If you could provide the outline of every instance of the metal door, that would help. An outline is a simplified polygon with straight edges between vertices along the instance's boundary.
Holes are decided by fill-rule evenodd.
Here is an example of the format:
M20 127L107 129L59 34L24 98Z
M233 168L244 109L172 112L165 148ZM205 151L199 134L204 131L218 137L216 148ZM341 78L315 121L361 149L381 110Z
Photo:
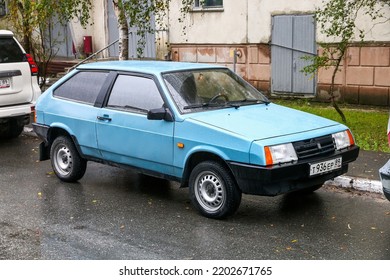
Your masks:
M273 93L310 94L314 95L316 90L316 79L306 75L300 71L306 66L311 63L301 57L311 55L316 55L315 28L315 22L312 15L283 15L281 16L274 16L272 20L271 66L272 70L271 77L271 89Z
M72 36L69 24L63 24L56 18L54 18L51 27L51 32L46 34L51 42L52 43L48 46L46 46L52 50L54 56L61 57L74 57L73 49L72 45L73 41L72 40Z

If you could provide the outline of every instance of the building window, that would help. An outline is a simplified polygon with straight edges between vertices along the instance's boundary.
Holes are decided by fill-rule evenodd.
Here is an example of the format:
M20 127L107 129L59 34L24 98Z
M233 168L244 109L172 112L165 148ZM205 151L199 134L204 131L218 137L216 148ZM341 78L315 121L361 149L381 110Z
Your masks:
M194 4L196 8L222 8L223 6L223 0L195 0L195 4Z

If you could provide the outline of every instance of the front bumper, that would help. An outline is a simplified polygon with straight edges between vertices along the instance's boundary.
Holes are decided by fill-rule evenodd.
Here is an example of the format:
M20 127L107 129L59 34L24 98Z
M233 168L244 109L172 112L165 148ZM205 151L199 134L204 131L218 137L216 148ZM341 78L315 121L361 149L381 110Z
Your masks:
M257 166L233 162L228 163L235 177L239 187L243 193L269 196L273 196L294 191L303 189L322 184L326 181L341 175L347 172L349 163L355 161L359 153L359 146L354 146L342 151L338 151L327 157L318 158L302 161L298 161L297 163L280 165L268 167ZM339 169L315 176L310 176L309 164L316 162L328 160L342 156L342 167Z

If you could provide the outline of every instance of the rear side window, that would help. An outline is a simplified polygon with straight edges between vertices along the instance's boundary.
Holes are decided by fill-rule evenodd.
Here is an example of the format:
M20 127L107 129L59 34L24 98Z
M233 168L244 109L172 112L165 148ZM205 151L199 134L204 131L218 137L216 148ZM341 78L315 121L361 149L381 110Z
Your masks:
M151 109L161 108L164 103L157 86L153 79L143 77L123 75L119 75L117 78L111 93L107 106L113 108L128 110L134 110L138 111L145 112Z
M0 63L10 63L21 62L25 61L24 58L24 54L23 52L15 40L11 37L0 37Z
M90 104L94 104L99 93L109 73L107 72L80 72L76 74L53 91L53 96L63 98Z

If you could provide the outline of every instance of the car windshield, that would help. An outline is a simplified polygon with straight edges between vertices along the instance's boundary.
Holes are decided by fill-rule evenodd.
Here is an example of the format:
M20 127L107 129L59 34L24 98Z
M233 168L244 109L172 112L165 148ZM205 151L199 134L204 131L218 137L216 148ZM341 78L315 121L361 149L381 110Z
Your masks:
M248 83L239 77L231 71L227 69L209 69L205 70L197 70L165 73L163 77L169 90L179 109L183 113L185 113L213 108L238 107L246 105L259 104L264 103L268 104L269 102L267 98Z

